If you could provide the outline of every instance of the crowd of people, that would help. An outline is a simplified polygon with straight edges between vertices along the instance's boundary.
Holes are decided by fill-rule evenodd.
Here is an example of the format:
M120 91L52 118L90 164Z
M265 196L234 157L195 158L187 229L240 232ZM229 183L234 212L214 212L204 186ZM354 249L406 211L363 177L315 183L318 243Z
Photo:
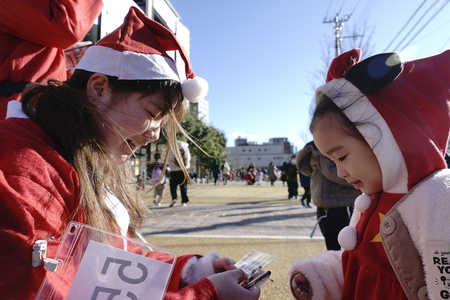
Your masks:
M18 63L1 64L0 133L2 140L0 155L0 268L7 271L0 273L0 292L3 299L34 299L55 261L50 260L64 247L62 239L71 222L87 225L111 236L137 237L148 210L139 196L127 162L138 148L158 140L162 130L167 140L166 154L156 153L150 169L155 206L161 204L166 184L169 180L172 208L178 201L179 187L182 207L189 202L188 192L190 162L189 135L178 130L190 104L203 98L207 91L207 81L195 75L188 57L174 34L136 8L130 8L123 24L88 49L70 77L66 78L62 52L86 33L103 6L101 1L57 1L50 14L47 6L30 3L23 5L10 1L1 18L4 40L1 61L14 61ZM287 185L288 199L297 199L304 207L316 206L317 219L328 251L318 256L294 262L289 272L289 283L294 299L449 299L450 236L446 229L448 225L450 174L446 160L450 131L450 50L425 58L405 62L395 53L382 53L362 60L362 50L353 49L336 57L330 65L325 84L316 89L314 110L310 124L313 140L281 166L269 165L266 169L253 164L233 172L227 161L214 160L211 168L215 185L224 184L236 176L249 185L262 185L266 179L273 186L278 179ZM173 270L159 283L165 300L190 299L259 299L260 287L244 288L248 277L244 271L235 267L233 261L212 251L203 256L192 254L181 255L175 260L162 251L142 251L124 243L111 245L137 256L173 264ZM45 281L54 295L64 299L75 272L73 264L59 281ZM87 249L91 241L107 243L108 239L101 235L83 237L79 242ZM179 70L167 51L178 50L186 68ZM31 27L40 27L53 34L34 36ZM121 280L134 283L138 280L121 273ZM299 182L304 192L299 200Z

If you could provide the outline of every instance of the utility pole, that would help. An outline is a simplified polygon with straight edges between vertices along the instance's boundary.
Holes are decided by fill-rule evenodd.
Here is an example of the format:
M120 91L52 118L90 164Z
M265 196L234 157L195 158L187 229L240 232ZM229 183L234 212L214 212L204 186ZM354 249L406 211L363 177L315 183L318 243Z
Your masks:
M362 37L362 35L356 35L345 37L341 37L341 33L343 26L346 21L348 21L349 17L348 15L343 17L344 18L340 18L337 14L333 19L329 20L324 19L323 23L334 23L334 27L335 41L335 56L337 56L341 54L341 43L343 38L349 38Z

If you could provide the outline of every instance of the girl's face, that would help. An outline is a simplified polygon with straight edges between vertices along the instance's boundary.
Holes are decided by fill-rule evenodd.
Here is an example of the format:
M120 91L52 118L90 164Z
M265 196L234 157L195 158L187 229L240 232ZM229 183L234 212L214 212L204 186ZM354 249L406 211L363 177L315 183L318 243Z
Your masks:
M112 155L113 159L119 163L124 163L139 147L144 146L151 142L158 140L163 119L162 113L164 109L164 99L162 91L154 94L143 96L139 93L132 93L127 95L125 99L120 99L112 104L111 98L103 103L104 106L100 105L102 118L101 128L106 146Z
M337 175L345 180L364 193L369 195L382 191L382 175L380 166L374 153L366 142L344 133L334 122L330 122L330 116L325 116L315 124L313 134L315 143L320 152L335 162L338 171Z

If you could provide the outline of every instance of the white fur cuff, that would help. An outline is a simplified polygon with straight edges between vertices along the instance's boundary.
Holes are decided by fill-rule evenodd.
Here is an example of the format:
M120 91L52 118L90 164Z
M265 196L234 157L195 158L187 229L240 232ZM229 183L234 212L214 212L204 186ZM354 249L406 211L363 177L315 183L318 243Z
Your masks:
M311 258L296 261L292 266L289 272L289 279L294 274L299 272L303 273L310 283L312 290L312 300L318 300L325 299L332 300L336 299L337 300L341 299L342 294L343 276L341 261L341 251L328 251L317 258Z
M181 277L184 282L189 285L199 281L202 279L207 277L215 273L213 262L216 259L220 257L216 252L210 251L205 256L198 258L194 256L190 258L186 264L183 268Z

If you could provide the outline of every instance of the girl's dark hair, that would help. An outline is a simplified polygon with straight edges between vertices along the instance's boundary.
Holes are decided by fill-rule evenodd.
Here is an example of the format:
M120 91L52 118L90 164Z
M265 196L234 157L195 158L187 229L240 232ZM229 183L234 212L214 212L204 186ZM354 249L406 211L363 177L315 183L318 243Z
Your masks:
M340 108L328 97L324 94L322 94L314 110L309 128L312 133L318 122L326 116L332 118L335 124L339 124L338 129L342 131L345 134L361 140L365 142L367 141L365 139L357 128L357 126L363 124L350 121L348 117L342 112L348 107Z
M85 213L87 224L103 230L117 231L117 223L105 200L108 193L115 195L125 206L130 216L130 229L132 233L140 227L148 210L138 196L132 180L128 164L118 164L111 160L103 139L99 126L98 118L103 118L103 114L88 99L86 88L88 82L93 73L82 70L76 70L70 79L65 82L50 80L47 85L36 84L28 87L22 95L22 109L30 118L36 122L50 135L57 145L57 150L74 168L78 174L80 185L80 203L78 209ZM149 80L145 81L121 80L115 77L108 76L109 84L114 96L111 101L120 101L126 97L127 93L136 92L140 93L144 96L161 91L164 96L165 110L161 113L169 115L166 122L170 128L176 128L184 115L185 109L183 105L179 105L183 100L180 83L172 80ZM176 134L172 132L167 137L168 143L176 143Z

